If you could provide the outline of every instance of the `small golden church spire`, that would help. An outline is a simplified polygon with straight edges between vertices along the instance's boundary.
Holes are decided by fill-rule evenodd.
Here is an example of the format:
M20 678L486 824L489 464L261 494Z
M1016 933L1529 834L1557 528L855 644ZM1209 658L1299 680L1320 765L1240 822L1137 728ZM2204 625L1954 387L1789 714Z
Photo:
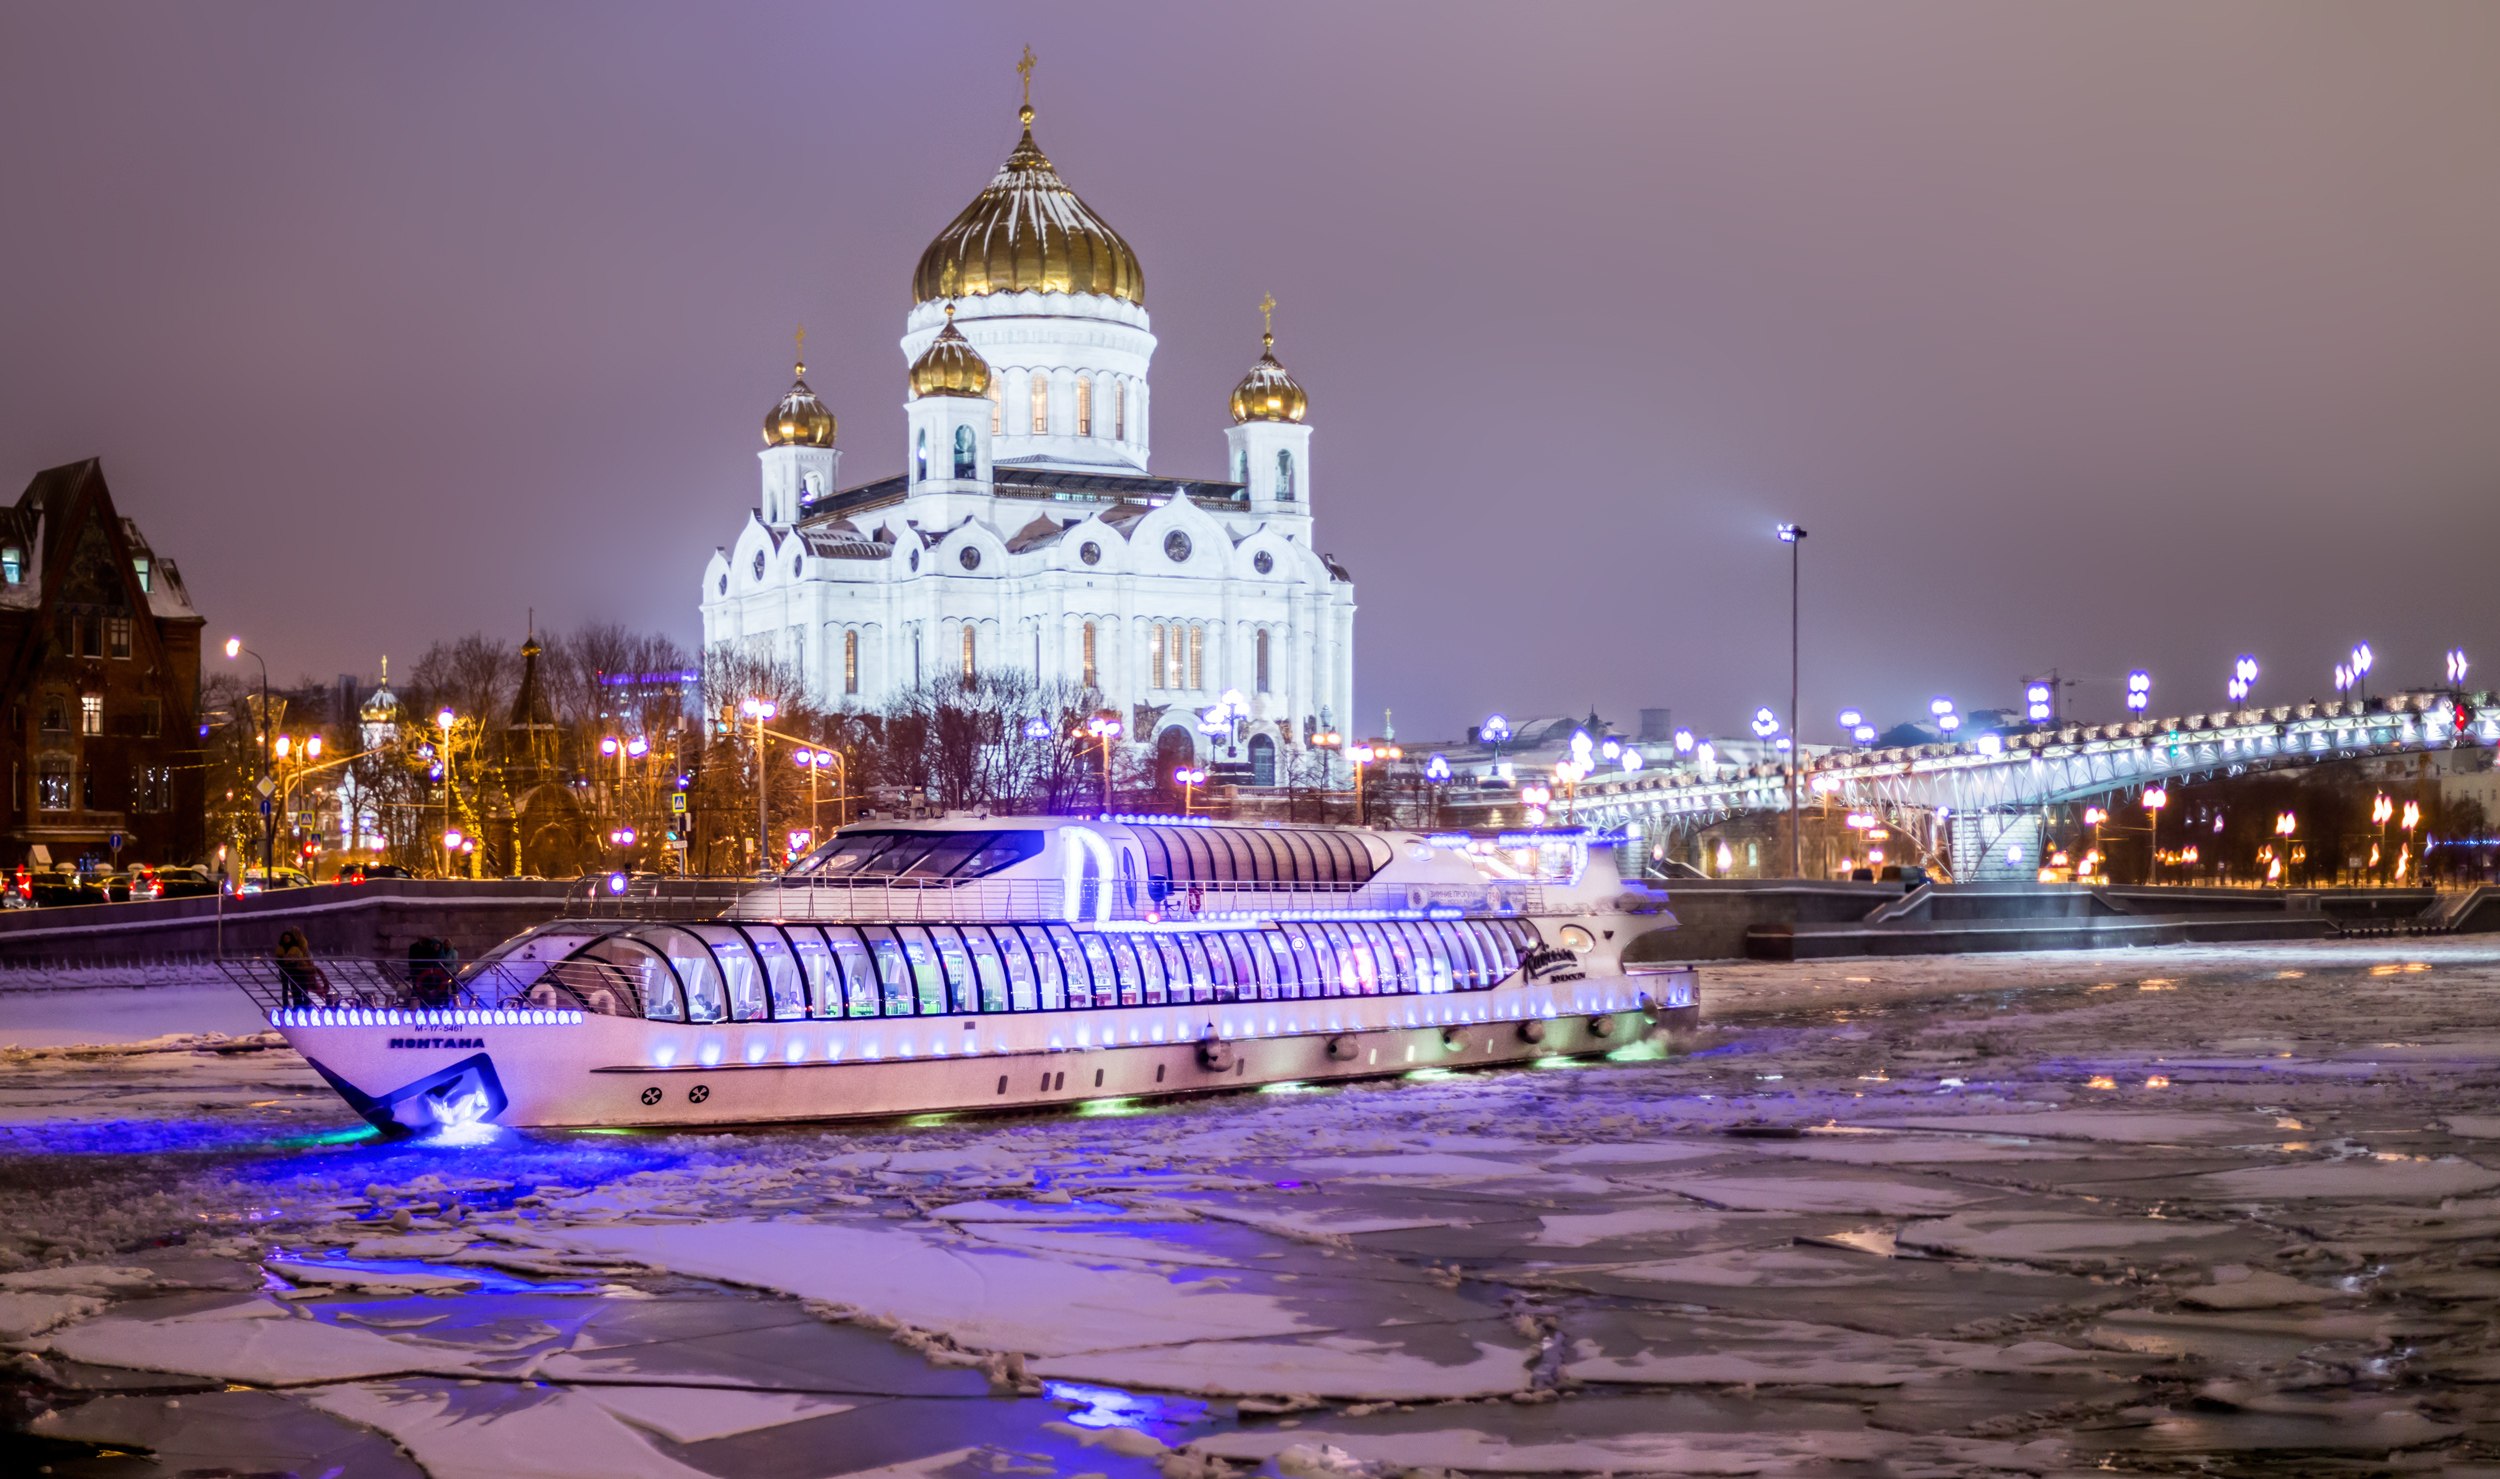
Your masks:
M807 334L802 323L795 329L795 374L802 378L806 372L804 356L804 341Z
M1264 294L1259 306L1262 316L1263 347L1272 352L1273 341L1272 324L1272 312L1277 303L1271 294Z
M1028 43L1023 47L1022 54L1016 66L1022 85L1022 96L1020 110L1020 120L1029 127L1035 115L1030 99L1030 85L1036 62L1035 54Z

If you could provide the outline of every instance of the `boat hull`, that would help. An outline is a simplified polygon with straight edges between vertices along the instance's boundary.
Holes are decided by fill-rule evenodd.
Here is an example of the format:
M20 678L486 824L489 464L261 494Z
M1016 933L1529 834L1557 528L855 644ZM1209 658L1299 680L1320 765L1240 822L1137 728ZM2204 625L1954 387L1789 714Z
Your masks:
M937 1113L1063 1107L1442 1070L1490 1067L1614 1052L1692 1029L1699 1013L1690 972L1665 972L1548 983L1514 981L1487 992L1101 1009L1055 1014L683 1024L571 1012L281 1013L278 1028L362 1116L390 1132L423 1132L488 1123L545 1128L644 1128L890 1119Z

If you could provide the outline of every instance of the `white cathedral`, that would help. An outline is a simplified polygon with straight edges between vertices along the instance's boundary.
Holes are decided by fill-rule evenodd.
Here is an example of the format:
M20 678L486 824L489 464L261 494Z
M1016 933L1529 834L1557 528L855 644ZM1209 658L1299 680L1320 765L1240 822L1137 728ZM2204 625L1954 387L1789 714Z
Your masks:
M836 418L804 381L805 369L765 420L760 506L705 566L701 603L705 648L739 648L794 668L815 705L869 710L914 687L1010 667L1097 690L1131 742L1152 747L1159 766L1176 758L1237 762L1250 784L1274 784L1286 755L1349 717L1354 592L1348 572L1314 546L1306 394L1273 356L1273 341L1230 396L1229 482L1174 478L1150 473L1152 336L1135 252L1069 189L1033 140L1028 97L1022 137L992 181L921 254L901 347L908 368L904 474L843 489L837 480ZM1226 737L1210 746L1208 716L1225 719Z

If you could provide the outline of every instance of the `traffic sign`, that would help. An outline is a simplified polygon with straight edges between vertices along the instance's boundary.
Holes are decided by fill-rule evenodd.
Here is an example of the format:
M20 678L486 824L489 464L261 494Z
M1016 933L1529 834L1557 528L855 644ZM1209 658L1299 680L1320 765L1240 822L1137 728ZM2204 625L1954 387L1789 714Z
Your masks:
M108 848L116 852L124 846L125 840L123 833L117 831L109 834L108 841Z
M670 808L673 813L681 814L687 811L687 800L685 794L681 792L671 793L670 800Z
M256 790L261 797L266 798L272 795L275 790L275 784L271 778L264 776L256 784ZM269 809L264 803L264 813Z
M273 805L270 799L264 795L258 803L259 813L265 818L271 815L273 809Z

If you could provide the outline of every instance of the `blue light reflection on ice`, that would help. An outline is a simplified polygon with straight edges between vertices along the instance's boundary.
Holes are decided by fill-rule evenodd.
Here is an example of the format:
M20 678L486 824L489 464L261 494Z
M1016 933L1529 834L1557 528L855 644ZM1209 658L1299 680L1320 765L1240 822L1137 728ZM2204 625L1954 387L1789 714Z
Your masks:
M272 1247L265 1261L383 1277L394 1275L454 1276L475 1281L480 1293L583 1293L595 1286L579 1282L527 1280L480 1263L451 1263L438 1260L356 1258L337 1248L318 1251Z
M1067 1421L1077 1427L1091 1429L1128 1428L1168 1437L1173 1431L1204 1420L1207 1411L1205 1403L1086 1384L1053 1381L1044 1383L1045 1399L1071 1405Z

